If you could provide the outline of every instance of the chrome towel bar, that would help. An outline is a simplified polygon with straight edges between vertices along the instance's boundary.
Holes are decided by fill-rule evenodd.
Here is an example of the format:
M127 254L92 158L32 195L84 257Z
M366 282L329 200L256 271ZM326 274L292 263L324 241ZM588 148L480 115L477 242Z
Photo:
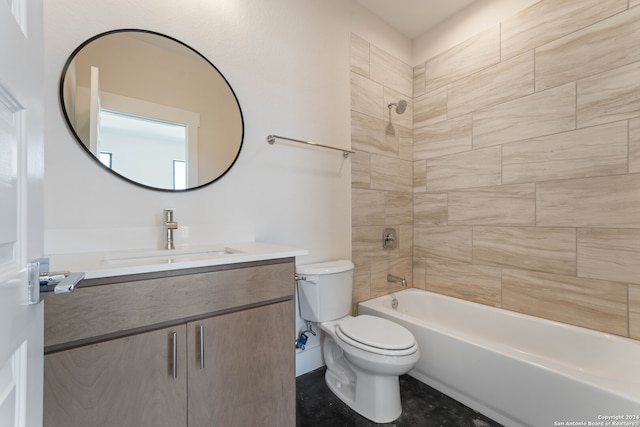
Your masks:
M355 154L355 152L350 150L342 149L334 147L312 142L296 139L275 135L267 135L267 142L270 144L274 144L276 139L280 139L295 142L311 145L319 147L325 148L342 152L344 157L347 158L351 154Z

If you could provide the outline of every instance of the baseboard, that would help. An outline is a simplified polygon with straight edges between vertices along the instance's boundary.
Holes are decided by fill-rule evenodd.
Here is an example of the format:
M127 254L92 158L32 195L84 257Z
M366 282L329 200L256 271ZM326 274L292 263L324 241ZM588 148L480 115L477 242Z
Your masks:
M296 376L299 376L317 369L324 366L324 361L322 355L322 350L320 345L305 348L305 350L298 350L296 354Z

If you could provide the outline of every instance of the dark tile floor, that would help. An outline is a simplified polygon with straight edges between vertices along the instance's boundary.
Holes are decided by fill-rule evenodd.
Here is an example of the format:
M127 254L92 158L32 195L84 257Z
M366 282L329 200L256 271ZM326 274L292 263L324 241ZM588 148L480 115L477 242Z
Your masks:
M334 395L327 386L324 379L325 367L297 377L297 427L362 427L366 426L433 427L447 426L456 427L500 427L501 425L481 414L407 375L400 376L401 396L403 411L400 417L392 423L384 424L376 424L354 412Z

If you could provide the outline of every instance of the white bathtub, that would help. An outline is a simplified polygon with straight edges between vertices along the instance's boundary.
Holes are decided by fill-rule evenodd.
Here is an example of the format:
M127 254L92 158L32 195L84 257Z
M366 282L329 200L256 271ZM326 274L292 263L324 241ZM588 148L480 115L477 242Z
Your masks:
M470 302L416 289L409 289L358 304L360 314L371 314L392 320L404 326L414 334L420 347L421 357L410 375L506 426L567 426L571 425L640 426L640 342ZM397 310L392 309L393 296L398 300Z

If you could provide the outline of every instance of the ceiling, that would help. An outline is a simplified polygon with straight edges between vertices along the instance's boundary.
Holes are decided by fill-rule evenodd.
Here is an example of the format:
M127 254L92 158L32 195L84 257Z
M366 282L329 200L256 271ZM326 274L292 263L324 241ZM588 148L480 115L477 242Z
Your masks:
M397 30L409 38L413 39L429 30L464 8L468 6L476 0L355 0L360 4Z

